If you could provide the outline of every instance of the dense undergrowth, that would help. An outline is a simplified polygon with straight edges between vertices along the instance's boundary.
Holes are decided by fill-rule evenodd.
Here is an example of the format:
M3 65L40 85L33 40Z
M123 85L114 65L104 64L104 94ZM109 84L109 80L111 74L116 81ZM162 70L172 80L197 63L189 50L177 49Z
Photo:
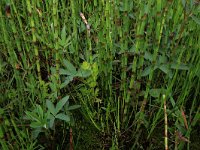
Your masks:
M37 0L24 0L20 1L8 0L0 0L0 112L0 139L1 149L81 149L110 149L114 150L121 149L127 150L144 149L189 149L194 150L199 148L200 94L200 40L199 36L200 30L200 4L198 0L151 0L147 1L143 0L134 1L130 0L98 0L75 0L63 1L51 0L47 1Z

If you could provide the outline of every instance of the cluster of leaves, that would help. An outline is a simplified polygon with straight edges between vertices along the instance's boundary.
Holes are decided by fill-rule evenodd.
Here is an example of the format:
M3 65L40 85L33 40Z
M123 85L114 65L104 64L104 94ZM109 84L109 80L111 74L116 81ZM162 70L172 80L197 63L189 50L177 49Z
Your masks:
M150 62L148 66L144 69L141 75L142 76L144 77L149 75L152 68L154 71L158 69L164 73L171 79L173 76L173 70L189 70L189 66L188 64L180 63L174 60L173 62L169 62L169 57L168 59L167 55L163 54L164 55L159 55L155 65L153 63L153 56L150 52L146 51L144 57L146 60Z
M70 111L81 107L78 105L69 106L69 96L67 96L63 98L56 104L56 106L49 100L46 101L46 106L48 109L46 112L40 105L36 105L34 110L32 111L26 111L26 114L25 119L27 119L31 121L30 127L34 129L33 132L33 137L34 139L38 137L39 133L44 132L45 132L50 129L55 129L56 120L62 120L70 125L74 124L73 123L73 119Z
M91 75L91 70L88 69L90 68L85 67L85 64L87 64L87 62L83 62L80 68L77 70L72 63L71 64L68 60L64 59L63 62L64 68L61 68L60 71L60 75L63 76L64 76L63 82L64 81L61 85L61 88L63 88L67 86L72 80L73 82L73 79L77 77L84 78L85 78Z

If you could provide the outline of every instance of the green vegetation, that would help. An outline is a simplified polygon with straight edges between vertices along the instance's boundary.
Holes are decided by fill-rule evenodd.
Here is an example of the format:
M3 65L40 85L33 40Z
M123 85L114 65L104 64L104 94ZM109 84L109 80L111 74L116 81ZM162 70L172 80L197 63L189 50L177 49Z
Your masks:
M53 0L23 0L19 1L9 0L0 0L0 7L0 142L0 149L6 150L27 149L75 149L79 150L107 149L114 150L157 149L194 150L200 147L199 129L200 115L200 6L199 0L140 0L136 1L128 0L77 0L61 1Z

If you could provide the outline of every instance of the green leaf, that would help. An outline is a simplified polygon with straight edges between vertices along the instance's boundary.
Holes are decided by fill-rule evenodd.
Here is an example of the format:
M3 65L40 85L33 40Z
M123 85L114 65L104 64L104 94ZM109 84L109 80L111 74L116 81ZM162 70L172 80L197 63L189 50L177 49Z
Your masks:
M81 66L82 69L85 70L90 70L91 68L90 63L89 63L85 61L84 61Z
M4 69L7 64L7 63L1 61L0 63L0 72L3 73L4 71ZM1 60L1 56L0 59Z
M69 98L69 96L66 96L63 98L57 103L56 108L56 114L61 110L68 100Z
M179 122L176 122L175 125L177 129L178 127L178 131L179 131L183 134L185 134L187 132L185 126L184 128L184 123L182 122L183 123Z
M76 74L77 70L76 72L76 69L68 60L64 59L63 62L66 69L72 74Z
M2 108L0 108L0 115L3 115L4 113L4 109Z
M176 106L176 103L171 94L170 93L169 99L173 107L173 110Z
M68 111L80 108L82 106L80 105L72 105L74 106L69 106L67 109Z
M172 70L169 70L168 75L171 80L173 76L173 74Z
M56 68L55 67L51 67L50 70L51 70L51 74L56 74Z
M83 77L83 78L87 77L91 75L91 71L89 70L79 69L76 75L78 77Z
M159 65L159 69L165 73L166 75L167 73L167 76L171 79L173 76L172 70L171 70L169 65L168 64L164 64L160 66Z
M194 5L194 0L190 0L190 8L191 10Z
M193 15L191 16L194 21L199 25L200 25L200 19Z
M146 59L152 62L153 60L153 55L149 52L146 51L144 57Z
M167 57L164 55L160 55L162 56L159 56L158 60L159 64L163 64L167 62Z
M58 39L58 42L61 47L64 47L65 43L65 41L60 39Z
M149 93L150 95L151 96L157 98L160 96L161 90L162 89L150 89Z
M75 48L72 43L70 46L69 44L69 50L68 48L69 52L69 53L73 54L75 52Z
M44 117L43 114L44 114L43 110L40 105L36 105L37 109L36 107L37 111L37 112L39 116L39 118L43 118Z
M56 115L56 118L63 120L67 122L70 122L70 117L69 116L62 113L58 113L60 114Z
M55 118L56 117L52 117L49 122L49 127L52 128L54 124Z
M142 72L141 76L143 77L149 75L151 70L152 66L149 66L145 68Z
M166 74L168 74L170 70L169 65L165 64L164 64L160 66L159 65L159 69L165 73Z
M69 45L71 43L69 41L71 40L71 36L69 35L65 41L66 45L65 43L65 47Z
M56 114L56 110L53 103L51 101L47 100L46 103L46 105L49 111L55 116Z
M182 0L182 4L184 8L186 4L186 1L184 0Z
M196 76L200 78L200 69L198 69L195 73Z
M34 121L39 121L39 119L36 113L35 112L31 112L27 111L25 112L26 114L26 119L28 119Z
M172 69L185 70L189 70L189 69L188 65L184 64L180 64L172 63L171 66Z
M31 122L30 127L35 128L42 128L43 126L44 125L40 122Z
M75 77L71 76L67 76L69 77L66 77L64 81L61 85L61 89L68 85L72 80L73 82L73 78Z
M103 109L104 111L108 110L104 107L101 107L101 109Z
M3 139L4 137L4 132L2 128L4 127L0 126L0 138Z
M74 73L69 71L70 70L64 69L61 68L59 71L59 74L62 75L67 75L74 76L75 74Z
M38 137L39 133L43 132L42 131L41 128L37 128L39 129L36 129L32 131L32 135L33 139L36 139Z
M153 70L155 70L159 68L159 64L155 64L155 67L154 65Z
M48 113L47 119L52 120L50 119L54 118L56 117L48 112L50 111L46 112Z
M194 118L191 124L193 126L195 126L198 121L199 123L200 117L199 109L198 109L194 117L192 118Z
M53 92L57 92L57 89L56 84L50 83L50 85L49 85L51 89Z
M64 28L63 26L61 33L61 37L62 41L65 41L66 39L66 26L64 24Z

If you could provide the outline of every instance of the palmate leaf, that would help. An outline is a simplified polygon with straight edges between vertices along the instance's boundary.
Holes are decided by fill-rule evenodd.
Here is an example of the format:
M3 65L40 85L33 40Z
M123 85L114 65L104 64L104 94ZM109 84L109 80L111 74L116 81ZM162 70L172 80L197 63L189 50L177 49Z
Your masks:
M150 95L151 96L157 98L160 96L161 90L162 89L152 89L149 91Z
M55 116L50 113L49 114L49 110L47 113L48 113L47 119L49 120L53 118L55 118Z
M69 116L62 113L58 113L60 114L56 115L56 118L63 120L67 122L70 122L70 117Z
M66 38L66 34L67 36L66 31L66 26L64 25L63 29L62 27L61 35L61 39L58 40L60 45L63 47L65 47L69 45L70 44L69 40L71 39L71 36L68 36L68 38Z
M73 64L71 64L68 60L64 59L63 62L64 65L67 70L72 74L76 74L76 71L77 73L75 66L74 68Z
M145 68L142 72L141 76L143 77L149 75L152 68L152 66L149 66Z
M149 52L146 51L144 57L146 59L152 62L153 60L153 55Z
M35 128L41 128L45 125L43 123L39 122L31 122L30 127Z
M69 96L66 96L60 100L57 104L56 106L55 113L56 114L61 110L68 100L69 98Z
M42 107L40 105L36 105L36 109L39 117L41 119L43 119L44 115L44 113Z
M166 64L168 59L167 58L165 55L160 55L158 58L159 65L160 64Z
M159 69L165 73L166 74L168 74L170 70L170 69L169 65L165 64L163 64L159 66Z
M26 116L23 118L29 120L33 120L38 121L40 119L38 119L36 114L32 112L27 111L25 112Z
M78 77L86 77L90 76L92 72L89 70L79 69L76 75Z
M62 67L59 71L59 74L62 75L70 75L74 76L75 74L74 73L67 69L62 69Z
M175 63L171 63L171 67L172 69L185 70L189 70L189 68L187 64L182 64L184 63L179 64Z
M33 139L36 139L38 137L39 133L43 132L41 128L38 128L32 131L32 135Z
M169 65L168 64L164 64L160 66L159 65L159 69L164 72L164 73L168 75L169 78L172 78L173 76L172 70L171 70Z
M68 85L72 80L73 82L73 78L75 77L71 76L67 76L64 81L61 85L61 89Z
M53 103L51 101L47 100L46 103L46 105L49 111L55 116L56 114L56 110Z
M53 128L54 123L55 119L55 117L52 117L49 122L49 127L52 128Z

